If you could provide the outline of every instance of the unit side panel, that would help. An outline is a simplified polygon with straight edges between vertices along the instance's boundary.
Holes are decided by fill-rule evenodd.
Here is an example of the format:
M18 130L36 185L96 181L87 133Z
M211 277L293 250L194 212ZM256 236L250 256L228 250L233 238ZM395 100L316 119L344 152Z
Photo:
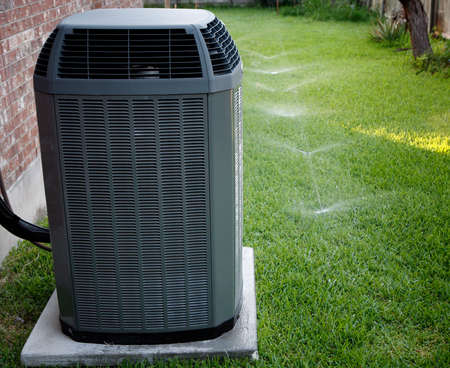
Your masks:
M235 189L234 166L233 95L232 90L221 92L208 95L210 152L211 232L211 249L212 285L213 297L212 301L214 326L235 316L235 289L236 285L235 274Z
M54 268L56 279L56 284L60 313L60 318L66 323L72 326L76 325L75 311L74 306L74 294L72 280L70 259L66 228L62 176L60 169L59 153L59 148L55 118L54 101L53 96L37 92L35 93L37 114L39 125L39 132L44 181L50 233L52 244L52 253L54 261Z
M209 205L208 138L206 95L182 95L184 96L146 97L60 96L56 97L58 127L61 151L66 211L75 295L80 330L96 332L163 332L207 328L210 320L209 249L209 230L208 209Z

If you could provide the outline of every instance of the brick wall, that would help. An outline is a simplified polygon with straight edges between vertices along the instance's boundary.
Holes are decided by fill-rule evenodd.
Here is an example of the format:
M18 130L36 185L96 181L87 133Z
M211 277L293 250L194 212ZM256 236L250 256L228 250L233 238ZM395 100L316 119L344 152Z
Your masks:
M7 188L16 182L21 175L39 154L38 132L34 102L33 86L32 79L36 60L42 46L49 34L60 20L72 14L91 9L110 7L142 7L142 0L0 0L0 166Z

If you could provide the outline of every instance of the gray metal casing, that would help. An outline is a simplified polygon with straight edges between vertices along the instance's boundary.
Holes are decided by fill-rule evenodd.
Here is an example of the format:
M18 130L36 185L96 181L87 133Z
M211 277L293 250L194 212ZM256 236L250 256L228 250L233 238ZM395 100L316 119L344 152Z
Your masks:
M242 289L241 251L242 245L242 123L241 94L242 62L229 74L215 76L201 31L215 17L209 11L145 9L93 10L70 17L60 23L49 58L47 76L35 76L34 80L46 195L61 321L77 331L127 333L152 333L195 330L216 327L239 314ZM204 77L180 79L69 79L57 77L58 60L65 34L77 28L108 29L133 29L183 28L196 39Z

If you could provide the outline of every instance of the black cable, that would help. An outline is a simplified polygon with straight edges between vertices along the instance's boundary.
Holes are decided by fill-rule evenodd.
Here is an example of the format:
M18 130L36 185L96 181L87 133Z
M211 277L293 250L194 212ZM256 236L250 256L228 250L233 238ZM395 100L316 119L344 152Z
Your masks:
M23 220L13 213L8 207L3 199L0 199L0 224L7 230L17 236L26 240L35 241L50 242L49 233L48 229L45 229L27 222L28 221Z
M42 244L38 242L50 243L50 239L49 230L30 223L22 219L13 213L3 180L2 174L0 170L0 190L3 198L0 197L0 224L7 230L13 234L30 242L41 249L51 252L51 247Z
M29 240L30 243L43 250L48 252L52 252L52 248L39 242Z

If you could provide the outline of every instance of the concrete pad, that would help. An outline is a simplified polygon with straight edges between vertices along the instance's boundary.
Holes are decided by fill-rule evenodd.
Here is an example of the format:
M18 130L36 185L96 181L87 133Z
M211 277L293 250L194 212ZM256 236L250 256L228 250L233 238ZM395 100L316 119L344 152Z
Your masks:
M124 361L134 362L145 361L151 362L155 360L173 358L202 358L218 356L239 357L249 357L257 360L257 332L256 301L254 271L254 256L252 248L243 247L243 304L240 316L234 328L215 339L185 343L153 345L110 345L75 342L61 332L59 321L59 312L56 291L51 297L30 335L21 353L22 363L26 366L54 366L91 365L100 366L117 365Z

